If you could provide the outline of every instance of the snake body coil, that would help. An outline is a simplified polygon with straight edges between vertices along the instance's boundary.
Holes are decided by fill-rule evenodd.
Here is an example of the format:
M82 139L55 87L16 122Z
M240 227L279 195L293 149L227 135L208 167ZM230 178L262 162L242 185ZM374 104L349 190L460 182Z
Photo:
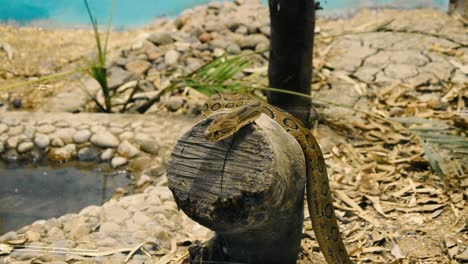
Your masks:
M276 121L290 134L298 141L305 155L307 175L306 183L307 197L307 202L314 231L322 252L325 258L328 263L352 263L348 256L345 246L341 237L333 206L324 158L318 143L308 129L296 118L290 114L280 109L270 105L258 99L242 94L226 94L216 94L209 98L202 110L204 118L214 112L223 112L223 114L216 116L213 121L205 131L205 138L210 141L217 141L231 136L244 126L255 121L262 113L265 114Z

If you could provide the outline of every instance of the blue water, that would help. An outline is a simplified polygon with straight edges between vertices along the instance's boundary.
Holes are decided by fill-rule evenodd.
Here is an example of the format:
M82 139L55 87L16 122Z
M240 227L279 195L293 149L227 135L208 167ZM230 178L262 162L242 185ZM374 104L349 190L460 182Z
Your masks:
M12 21L20 23L27 23L38 20L47 21L53 21L59 24L67 25L88 24L89 20L84 4L82 0L0 0L0 22ZM175 16L184 9L197 5L209 3L211 0L116 0L113 25L118 28L124 28L135 27L143 25L158 17L165 16ZM407 8L432 7L447 10L449 0L321 0L321 5L324 9L323 13L332 12L338 13L362 6L387 6ZM111 5L112 0L89 0L92 9L101 25L107 23L107 19ZM263 3L267 3L267 0L262 0Z

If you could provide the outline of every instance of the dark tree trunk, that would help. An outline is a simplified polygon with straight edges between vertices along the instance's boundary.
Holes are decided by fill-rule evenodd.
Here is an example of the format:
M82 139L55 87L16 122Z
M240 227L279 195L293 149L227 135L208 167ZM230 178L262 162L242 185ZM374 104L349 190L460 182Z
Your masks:
M453 15L454 14L458 14L465 18L466 19L468 19L468 0L450 0L449 7L449 14Z
M272 87L285 89L310 95L311 91L310 87L311 83L312 69L313 39L315 24L315 1L311 0L302 1L298 0L269 0L269 5L271 24L271 39L269 65L269 85ZM311 100L307 98L282 93L270 92L267 95L270 103L283 109L289 112L300 119L305 125L310 127L310 122Z

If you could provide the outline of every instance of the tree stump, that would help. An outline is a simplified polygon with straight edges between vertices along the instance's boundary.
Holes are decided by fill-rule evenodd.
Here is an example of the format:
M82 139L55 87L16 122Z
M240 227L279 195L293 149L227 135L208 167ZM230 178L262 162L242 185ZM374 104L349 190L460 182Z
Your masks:
M172 153L168 169L168 183L178 205L190 218L215 231L216 235L199 258L205 261L232 261L244 263L295 263L300 249L300 241L302 233L305 178L305 163L303 154L298 142L273 120L263 114L255 123L245 126L232 136L222 141L210 142L204 139L203 132L212 120L210 117L201 121L179 139Z

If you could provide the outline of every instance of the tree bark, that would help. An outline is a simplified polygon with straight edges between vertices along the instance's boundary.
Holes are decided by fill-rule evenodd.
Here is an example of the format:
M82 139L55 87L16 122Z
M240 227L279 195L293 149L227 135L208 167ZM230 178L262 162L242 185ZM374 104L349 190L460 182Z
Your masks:
M218 142L209 142L204 139L203 132L211 121L210 117L198 123L178 141L172 153L168 169L168 183L178 205L188 216L203 225L215 231L216 235L205 249L193 254L204 254L199 259L214 261L226 261L246 263L295 263L300 249L300 242L302 234L305 163L302 151L296 140L270 118L263 115L253 124L245 127L231 137Z
M457 14L462 16L463 18L468 19L468 1L466 0L450 0L449 5L449 12L447 12L451 15Z
M296 0L269 0L269 5L271 25L269 68L269 85L275 88L279 88L311 95L312 58L313 50L313 40L315 24L315 1L311 0L302 1ZM300 119L305 125L310 127L310 122L311 100L304 97L273 92L266 93L270 103L287 111Z

